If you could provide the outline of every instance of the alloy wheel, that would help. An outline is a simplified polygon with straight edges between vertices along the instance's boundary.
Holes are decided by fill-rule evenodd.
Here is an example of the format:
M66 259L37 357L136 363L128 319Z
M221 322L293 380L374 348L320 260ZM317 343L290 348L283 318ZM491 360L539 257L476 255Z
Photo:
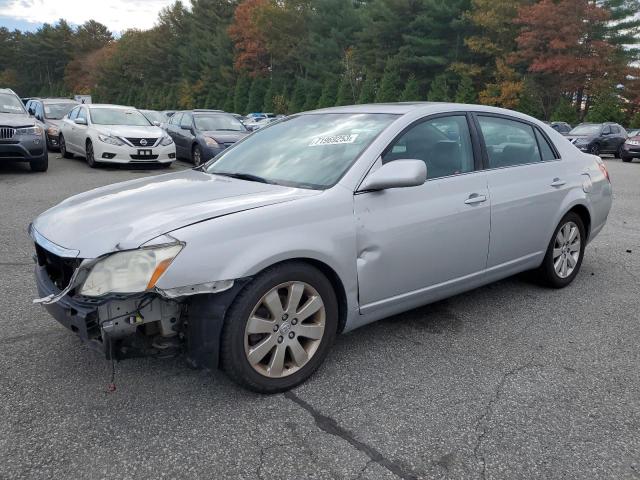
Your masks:
M196 146L193 151L193 162L195 166L200 166L202 161L202 155L200 149Z
M87 142L86 147L86 159L89 166L93 167L95 164L94 154L93 147L91 142Z
M324 303L318 292L309 284L299 281L292 281L275 286L262 296L251 312L245 328L245 351L247 362L261 375L271 378L281 378L292 374L304 367L318 350L324 334L326 321L326 311Z
M560 228L555 239L552 257L555 273L562 279L569 277L573 272L578 262L581 252L581 237L579 228L573 221L569 221Z

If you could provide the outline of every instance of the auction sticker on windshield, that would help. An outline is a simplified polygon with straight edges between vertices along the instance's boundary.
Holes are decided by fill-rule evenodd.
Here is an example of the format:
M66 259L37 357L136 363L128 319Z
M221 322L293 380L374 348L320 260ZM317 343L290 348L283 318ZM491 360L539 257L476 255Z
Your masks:
M350 144L354 143L359 134L340 134L342 135L325 136L317 137L313 138L309 146L335 145L340 144Z

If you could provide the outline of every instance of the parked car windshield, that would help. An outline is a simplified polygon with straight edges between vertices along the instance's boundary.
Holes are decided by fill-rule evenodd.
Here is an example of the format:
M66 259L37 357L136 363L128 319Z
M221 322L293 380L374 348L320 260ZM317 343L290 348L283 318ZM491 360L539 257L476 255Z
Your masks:
M113 108L90 108L91 123L101 125L116 125L139 126L150 126L151 124L143 114L136 110L131 109Z
M323 189L333 186L351 166L359 155L398 115L389 114L307 114L288 118L254 133L206 166L206 171L213 174L223 174L242 177L252 177L271 183L304 188Z
M231 115L204 115L200 114L194 116L195 125L198 130L207 131L221 130L224 131L246 131L246 129L241 122Z
M143 110L145 111L141 111L146 118L151 122L165 123L168 119L168 117L164 114L162 112L150 110Z
M14 95L2 93L0 93L0 113L19 114L25 114L24 106L21 100Z
M44 112L45 118L53 120L57 120L61 119L75 107L78 104L70 102L68 103L44 104Z
M570 135L597 135L600 131L601 125L578 125L570 131Z

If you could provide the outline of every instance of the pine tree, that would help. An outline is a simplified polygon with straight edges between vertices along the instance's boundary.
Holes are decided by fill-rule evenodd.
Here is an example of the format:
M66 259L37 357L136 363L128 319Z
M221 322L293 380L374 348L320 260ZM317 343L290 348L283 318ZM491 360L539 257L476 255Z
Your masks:
M357 101L358 104L364 104L371 103L375 102L376 96L376 81L373 74L367 74L366 78L362 85Z
M262 111L265 112L273 112L274 108L274 100L275 92L272 79L270 80L263 100L263 104Z
M470 104L475 103L477 99L477 95L475 90L473 86L473 82L469 76L466 75L461 77L456 93L455 97L455 101L458 103Z
M289 113L295 113L299 112L303 110L306 98L305 80L301 78L297 78L294 89L292 93L291 99L289 103Z
M354 103L353 92L349 79L346 75L343 75L340 84L338 91L336 102L336 106L351 105Z
M338 86L336 81L334 77L330 77L325 81L320 98L319 97L317 108L325 108L334 106L336 101L337 92Z
M401 101L419 101L420 99L419 86L414 74L411 74L408 79L405 85L404 90L401 96Z
M255 77L252 81L248 96L248 101L246 107L246 112L256 112L260 111L262 107L264 102L264 98L266 90L266 82L264 78L260 77Z
M625 115L622 109L622 103L614 88L609 88L598 93L595 97L593 105L590 108L585 120L589 122L599 123L606 122L624 123L625 119Z
M304 111L312 110L316 108L320 97L322 92L322 86L320 83L313 81L307 81L307 91L305 101L303 107Z
M639 129L640 129L640 111L633 116L631 121L630 124L630 128Z
M451 100L450 94L450 90L446 74L442 74L435 77L431 84L431 86L428 95L428 100L436 102L447 102Z
M234 96L234 102L233 111L242 114L246 112L246 107L248 103L248 97L250 85L250 81L248 77L242 74L236 81Z
M376 102L394 102L398 100L401 94L400 90L401 80L398 68L397 62L393 60L389 60L386 65L379 89L376 96Z
M565 98L561 98L553 112L550 118L551 121L559 121L566 122L572 125L579 123L578 115L575 107Z

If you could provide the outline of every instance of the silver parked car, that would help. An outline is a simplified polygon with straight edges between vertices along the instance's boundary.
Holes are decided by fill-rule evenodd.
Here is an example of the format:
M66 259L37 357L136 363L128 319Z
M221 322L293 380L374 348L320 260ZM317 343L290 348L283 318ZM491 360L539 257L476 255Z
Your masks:
M234 380L255 391L276 392L289 389L308 378L325 358L336 335L393 314L411 309L534 268L545 283L556 288L567 286L578 274L587 243L603 229L611 206L612 190L605 166L598 157L581 152L556 131L529 116L498 108L470 105L415 103L339 107L294 115L252 134L200 168L108 186L69 198L36 218L30 229L37 253L36 278L41 302L56 319L112 359L143 353L164 355L184 350L192 365L210 367L222 366Z

